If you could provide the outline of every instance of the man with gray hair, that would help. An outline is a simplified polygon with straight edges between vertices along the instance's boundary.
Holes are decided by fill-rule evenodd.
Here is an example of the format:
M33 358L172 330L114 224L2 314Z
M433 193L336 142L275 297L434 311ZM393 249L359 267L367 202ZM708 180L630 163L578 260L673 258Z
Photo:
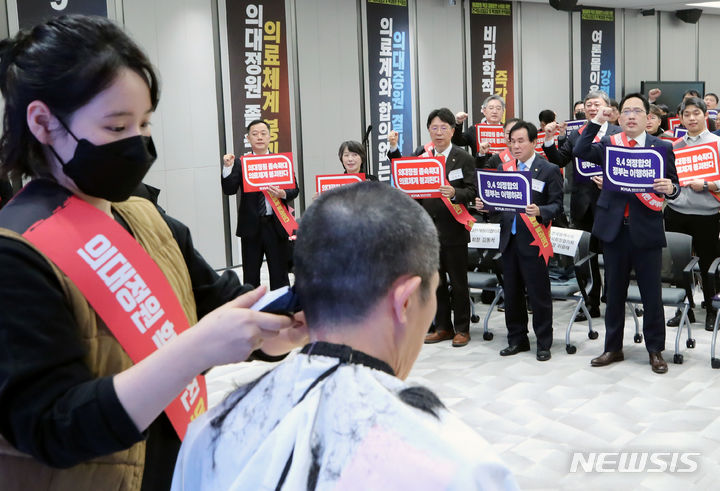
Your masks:
M571 167L566 168L566 178L571 181L570 214L571 224L573 228L591 232L593 227L596 204L600 191L590 179L577 175L573 150L575 144L587 125L573 131L558 148L554 141L554 135L559 126L557 122L547 124L543 149L549 161L561 167L565 167L571 162ZM588 310L592 318L600 317L601 277L597 255L591 259L591 271L593 279L593 285L588 297ZM596 117L601 107L610 107L610 99L604 91L589 91L584 100L584 108L586 116L589 121ZM616 134L622 131L620 127L605 122L601 127L594 141L598 142L603 136ZM599 246L596 238L592 237L591 242L591 249L597 252ZM578 312L575 321L587 321L583 312Z
M468 129L463 132L463 122L468 119L468 114L462 111L455 114L456 122L454 134L452 138L452 143L459 146L468 146L471 154L475 157L476 168L483 168L487 167L488 161L492 155L489 151L490 143L486 141L482 141L478 143L475 125L468 124ZM481 110L484 117L481 119L480 124L501 125L504 119L505 113L505 100L499 95L490 95L482 103Z
M404 383L422 346L425 333L435 313L439 246L437 231L428 214L408 196L379 182L362 182L323 193L307 210L300 224L295 249L296 292L305 313L311 341L302 351L251 383L241 387L191 425L178 458L173 483L173 490L278 489L517 489L513 477L485 441L451 414L429 389Z

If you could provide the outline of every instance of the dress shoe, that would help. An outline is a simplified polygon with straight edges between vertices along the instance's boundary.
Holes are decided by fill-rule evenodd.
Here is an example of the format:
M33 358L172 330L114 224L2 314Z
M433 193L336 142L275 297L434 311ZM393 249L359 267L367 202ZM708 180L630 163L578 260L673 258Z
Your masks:
M452 340L454 336L452 332L445 330L436 330L435 332L426 334L424 344L432 344L443 341L448 340Z
M661 352L649 353L649 361L652 368L652 371L656 373L663 374L667 372L668 368L667 364L662 357Z
M707 313L705 323L705 330L710 332L714 331L714 324L716 320L717 312L715 309L714 309L707 311Z
M666 326L669 327L678 327L682 318L682 311L679 309L677 309L675 315L667 321ZM691 323L695 322L695 318L693 310L689 310L687 316L688 314L688 319Z
M470 339L469 333L463 332L459 332L454 335L452 342L452 347L461 347L465 346L469 343Z
M591 360L591 366L596 367L606 366L612 363L624 360L624 356L622 350L617 352L605 352L601 355Z
M589 307L588 310L591 318L599 318L601 315L599 307ZM580 310L576 316L574 321L577 322L582 322L587 320L587 318L582 310Z
M537 361L546 361L550 360L551 356L551 354L550 350L542 350L538 349L536 356Z
M504 349L500 351L500 356L508 356L515 355L520 352L525 352L530 350L529 342L525 342L520 344L510 345Z

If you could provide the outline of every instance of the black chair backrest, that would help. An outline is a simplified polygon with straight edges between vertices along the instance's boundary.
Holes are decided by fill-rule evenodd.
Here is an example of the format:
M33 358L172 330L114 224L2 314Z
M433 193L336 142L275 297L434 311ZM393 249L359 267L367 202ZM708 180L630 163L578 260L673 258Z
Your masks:
M665 232L667 244L667 247L662 249L662 264L661 277L663 282L679 284L683 281L683 270L691 260L692 254L692 237L686 234L671 232Z

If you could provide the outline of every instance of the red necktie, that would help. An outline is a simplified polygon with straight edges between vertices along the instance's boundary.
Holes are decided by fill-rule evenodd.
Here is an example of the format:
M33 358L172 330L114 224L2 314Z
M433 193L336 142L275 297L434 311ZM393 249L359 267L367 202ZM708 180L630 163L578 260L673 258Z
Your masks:
M633 139L632 139L628 141L628 146L631 147L631 148L636 146L637 145L637 141ZM624 217L628 217L629 215L629 203L626 203L626 206L624 212Z

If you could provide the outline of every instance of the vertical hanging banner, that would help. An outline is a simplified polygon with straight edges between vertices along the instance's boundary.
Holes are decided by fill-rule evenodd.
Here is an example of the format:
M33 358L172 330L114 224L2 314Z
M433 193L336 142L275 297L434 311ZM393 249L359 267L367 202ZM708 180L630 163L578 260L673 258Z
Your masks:
M581 47L580 51L581 63L581 88L583 96L592 90L604 90L611 98L615 98L615 9L595 8L583 8L581 14Z
M481 109L483 101L490 95L500 95L506 101L506 110L503 121L514 115L513 27L513 19L512 2L506 1L496 2L471 2L470 21L472 100L472 118L479 119L474 123L479 123L482 116Z
M16 4L18 25L20 29L30 28L53 17L63 15L76 14L93 15L107 17L108 15L107 4L105 0L16 0Z
M375 173L380 181L390 181L390 161L386 155L389 148L386 136L390 130L398 131L398 147L403 155L410 156L413 150L412 133L412 105L410 59L409 13L406 0L367 0L366 7L367 55L370 122L373 128L370 144L370 150L376 164Z
M226 15L230 85L230 94L234 148L237 154L244 148L244 153L250 151L249 143L245 142L245 129L248 123L256 119L264 119L270 125L270 153L283 153L292 151L288 73L288 58L286 28L285 0L258 0L247 2L240 2L236 0L226 0Z

